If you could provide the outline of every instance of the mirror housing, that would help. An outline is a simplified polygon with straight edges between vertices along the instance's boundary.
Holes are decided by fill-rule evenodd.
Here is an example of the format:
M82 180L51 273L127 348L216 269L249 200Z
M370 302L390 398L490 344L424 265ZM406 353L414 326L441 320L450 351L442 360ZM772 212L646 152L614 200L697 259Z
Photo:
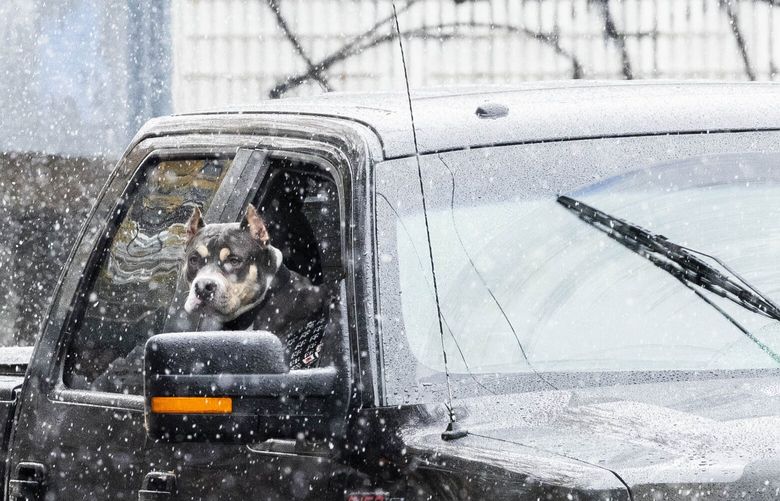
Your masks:
M264 331L218 331L160 334L152 337L146 342L144 365L145 420L149 437L166 442L212 442L255 443L271 438L292 438L329 435L327 418L331 413L329 397L334 393L337 371L332 367L289 371L284 346L275 335Z

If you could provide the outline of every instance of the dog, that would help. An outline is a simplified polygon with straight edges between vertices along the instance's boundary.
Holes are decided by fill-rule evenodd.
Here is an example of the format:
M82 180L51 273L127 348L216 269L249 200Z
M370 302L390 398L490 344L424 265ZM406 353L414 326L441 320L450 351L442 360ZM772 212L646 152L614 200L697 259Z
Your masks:
M282 252L271 245L268 231L263 221L251 205L241 223L223 224L205 224L199 209L195 209L186 224L187 232L182 271L188 285L188 292L184 307L186 314L203 314L207 330L265 330L277 335L286 347L289 369L304 369L316 366L332 305L324 289L313 285L307 278L290 270L284 265ZM126 355L113 360L105 372L91 382L83 382L84 386L103 391L142 393L144 345L140 344Z
M267 227L253 206L249 206L241 223L205 224L200 209L196 207L186 224L187 234L183 272L190 289L183 307L187 314L201 314L216 322L221 330L265 330L277 335L288 348L288 356L294 349L292 344L299 342L291 338L311 327L313 321L328 313L325 290L312 284L309 279L287 268L283 262L282 252L271 244Z

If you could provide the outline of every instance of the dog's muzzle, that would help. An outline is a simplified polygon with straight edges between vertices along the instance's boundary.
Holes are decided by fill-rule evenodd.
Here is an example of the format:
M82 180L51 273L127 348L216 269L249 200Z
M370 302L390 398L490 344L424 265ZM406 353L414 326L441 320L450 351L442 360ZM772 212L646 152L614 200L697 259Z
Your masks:
M189 313L202 308L207 308L222 314L229 313L231 300L228 290L228 284L213 272L206 271L199 276L192 282L188 296L184 306L186 311Z

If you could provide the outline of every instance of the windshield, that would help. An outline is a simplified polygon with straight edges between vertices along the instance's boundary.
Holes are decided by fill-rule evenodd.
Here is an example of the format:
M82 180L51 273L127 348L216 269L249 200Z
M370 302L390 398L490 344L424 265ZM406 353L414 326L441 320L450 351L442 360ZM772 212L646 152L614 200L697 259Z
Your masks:
M426 156L422 160L431 235L445 331L444 344L450 371L456 374L603 371L706 370L775 368L778 364L770 352L780 352L780 324L707 291L704 295L750 331L749 337L681 281L575 216L557 201L557 193L565 193L592 206L669 238L674 242L717 256L772 299L780 299L780 203L780 154L766 152L708 153L641 165L617 157L600 166L585 156L577 166L576 158L556 156L550 165L528 166L530 158L573 148L565 145L538 145L523 159L521 147L500 151ZM415 164L395 165L393 177L378 171L378 211L387 215L379 226L383 293L398 288L400 301L383 300L383 330L401 327L405 344L417 362L417 381L444 368L418 187L400 181L407 178L418 183ZM630 147L627 141L603 141L590 144L601 149L595 156L610 155L607 146ZM479 154L480 175L474 175Z

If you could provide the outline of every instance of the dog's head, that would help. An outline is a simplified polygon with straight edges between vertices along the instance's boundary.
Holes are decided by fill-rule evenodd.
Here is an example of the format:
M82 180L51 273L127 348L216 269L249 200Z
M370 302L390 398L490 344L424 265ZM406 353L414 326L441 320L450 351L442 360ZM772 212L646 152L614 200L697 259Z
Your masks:
M189 285L189 292L184 308L189 313L199 311L217 316L220 320L228 321L238 316L263 298L282 262L282 253L270 244L268 231L263 221L251 205L241 223L215 224L205 224L197 207L187 223L188 242L185 251L184 273Z

